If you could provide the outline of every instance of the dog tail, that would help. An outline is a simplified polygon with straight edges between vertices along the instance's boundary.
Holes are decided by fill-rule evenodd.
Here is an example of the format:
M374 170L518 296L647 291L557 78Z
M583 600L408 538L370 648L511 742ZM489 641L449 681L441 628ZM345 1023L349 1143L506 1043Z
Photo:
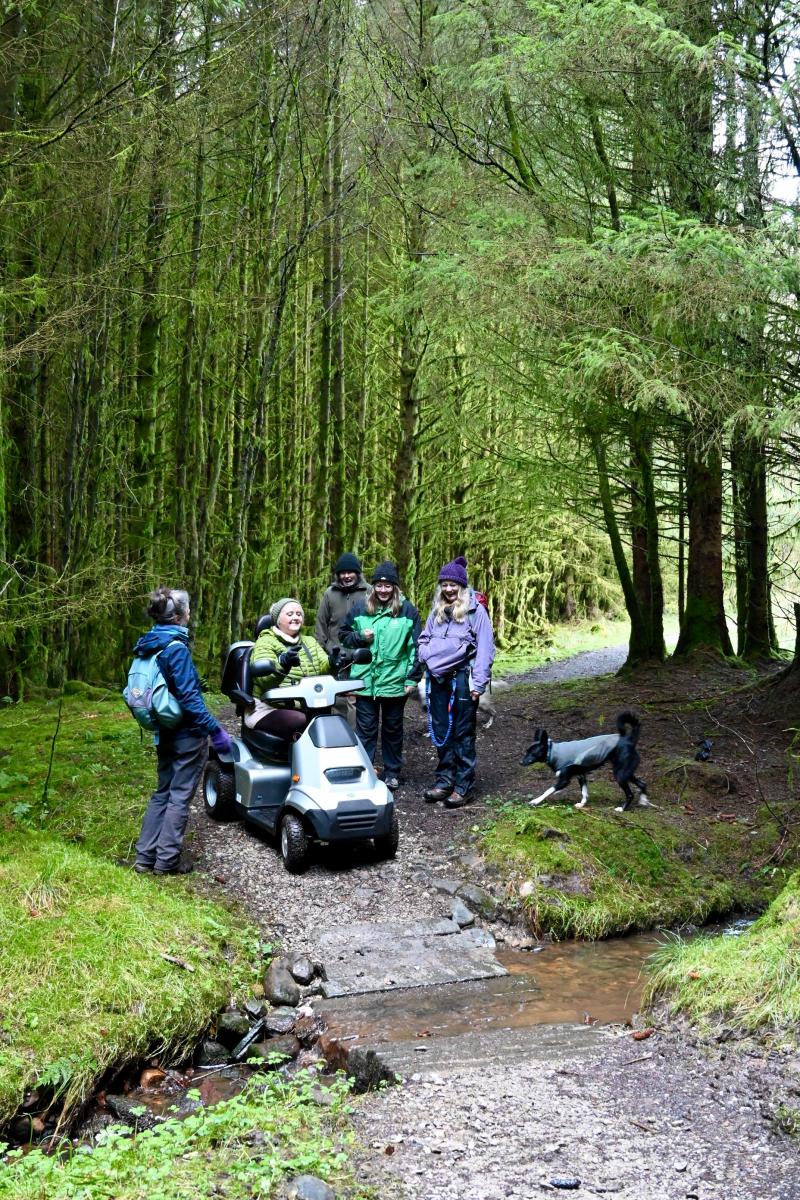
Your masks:
M638 740L641 724L637 716L631 712L626 710L617 716L617 729L620 735L629 739L632 745L635 745Z

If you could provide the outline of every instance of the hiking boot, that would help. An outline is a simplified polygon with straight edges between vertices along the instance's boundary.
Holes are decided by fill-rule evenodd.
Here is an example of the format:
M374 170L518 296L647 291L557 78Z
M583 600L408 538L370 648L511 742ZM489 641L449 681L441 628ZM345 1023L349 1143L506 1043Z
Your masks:
M153 869L153 874L161 876L168 875L185 875L193 872L194 865L191 859L187 856L182 855L176 864L168 868L161 868L156 865Z
M454 791L444 799L444 804L446 808L457 808L462 807L469 803L470 798L468 794L462 794L457 791Z
M424 798L427 803L434 803L445 800L451 795L451 788L437 785L424 791Z
M384 782L386 786L390 791L394 791L398 789L400 785L400 779L396 776L388 775L384 777Z
M143 874L153 872L153 864L141 862L135 862L133 865L134 872L138 874Z

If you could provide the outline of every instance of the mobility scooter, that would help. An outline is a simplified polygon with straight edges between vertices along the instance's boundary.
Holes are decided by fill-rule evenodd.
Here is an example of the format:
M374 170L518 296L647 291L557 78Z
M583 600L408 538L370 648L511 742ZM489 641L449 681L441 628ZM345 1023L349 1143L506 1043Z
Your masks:
M370 661L370 651L340 652L333 675L307 676L294 685L267 690L262 698L269 703L296 701L312 717L298 741L292 742L245 726L243 715L253 702L253 680L275 673L275 663L249 661L254 641L240 641L230 646L222 676L222 692L232 700L242 721L240 735L234 738L230 754L211 752L202 783L206 815L217 821L240 819L278 838L285 868L298 874L308 865L312 844L336 844L371 839L377 855L388 859L395 856L400 838L393 795L377 775L364 748L345 719L332 711L338 695L364 689L363 680L343 680L338 677L353 662ZM256 638L270 620L262 616L256 627Z

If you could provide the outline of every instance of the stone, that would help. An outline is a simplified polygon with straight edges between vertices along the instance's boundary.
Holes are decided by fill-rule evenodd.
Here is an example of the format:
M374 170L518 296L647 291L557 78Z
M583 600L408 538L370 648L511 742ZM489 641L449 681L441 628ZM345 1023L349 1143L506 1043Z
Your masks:
M470 940L455 921L444 918L429 918L423 920L366 924L358 923L324 931L319 936L320 947L324 948L329 977L322 988L325 998L357 993L383 991L393 987L416 987L436 983L449 983L505 975L506 971L493 955Z
M217 1022L217 1040L226 1046L233 1047L246 1035L250 1027L250 1020L245 1014L236 1010L232 1010L221 1014Z
M159 1087L162 1082L166 1079L166 1072L159 1068L155 1067L147 1067L141 1072L139 1080L139 1087L146 1089L153 1089Z
M470 884L463 884L458 888L457 895L471 907L482 915L488 917L492 917L497 909L497 902L488 892L476 885Z
M196 1066L211 1066L222 1065L228 1062L229 1053L225 1046L219 1042L212 1039L204 1039L201 1043L196 1058Z
M271 1036L283 1035L292 1031L294 1027L297 1017L294 1009L283 1007L275 1009L268 1013L265 1019L265 1030Z
M480 854L473 852L467 852L460 855L458 859L459 863L468 871L477 870L484 865L484 860Z
M270 1003L274 1005L287 1005L293 1007L299 1003L301 996L299 986L292 977L285 959L277 959L271 963L264 976L264 984L265 994Z
M519 886L519 895L521 899L525 899L535 894L537 887L536 883L532 880L526 880Z
M244 1007L245 1012L251 1020L257 1020L265 1015L267 1007L262 997L253 996L245 1002Z
M455 899L453 903L451 914L454 921L463 929L473 925L475 920L475 915L461 900Z
M303 1043L308 1044L315 1040L319 1031L320 1026L320 1022L314 1013L310 1014L299 1016L295 1022L293 1031L296 1037Z
M434 878L430 882L435 891L438 893L450 896L454 896L462 884L462 881L450 879Z
M274 1065L278 1068L285 1059L292 1059L299 1053L300 1045L296 1038L289 1034L261 1041L255 1042L246 1050L245 1060L249 1063L260 1062L271 1063L276 1056L280 1056L280 1061L275 1061Z
M334 1191L328 1184L316 1177L309 1175L299 1175L294 1177L289 1181L286 1194L288 1200L336 1200L336 1195Z
M12 1141L17 1143L26 1144L33 1141L44 1129L44 1123L40 1118L27 1115L18 1117L10 1124L8 1132Z
M463 938L475 947L494 951L496 944L496 939L490 931L480 927L475 926L463 930Z
M105 1098L106 1108L120 1121L138 1130L148 1130L153 1128L163 1120L147 1110L143 1111L142 1100L108 1093Z
M293 959L289 968L291 975L298 984L305 986L310 984L314 976L314 966L310 959L306 956L300 956Z

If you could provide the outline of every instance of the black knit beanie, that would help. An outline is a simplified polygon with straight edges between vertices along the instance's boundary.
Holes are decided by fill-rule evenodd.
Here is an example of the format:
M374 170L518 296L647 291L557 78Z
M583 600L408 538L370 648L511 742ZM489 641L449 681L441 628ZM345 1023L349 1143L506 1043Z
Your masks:
M355 572L360 574L362 569L362 564L355 554L348 552L344 552L339 558L334 566L334 574L338 574L344 572Z
M400 586L400 579L396 565L392 562L387 560L381 563L376 567L371 579L372 584L381 581L386 581L398 587Z

